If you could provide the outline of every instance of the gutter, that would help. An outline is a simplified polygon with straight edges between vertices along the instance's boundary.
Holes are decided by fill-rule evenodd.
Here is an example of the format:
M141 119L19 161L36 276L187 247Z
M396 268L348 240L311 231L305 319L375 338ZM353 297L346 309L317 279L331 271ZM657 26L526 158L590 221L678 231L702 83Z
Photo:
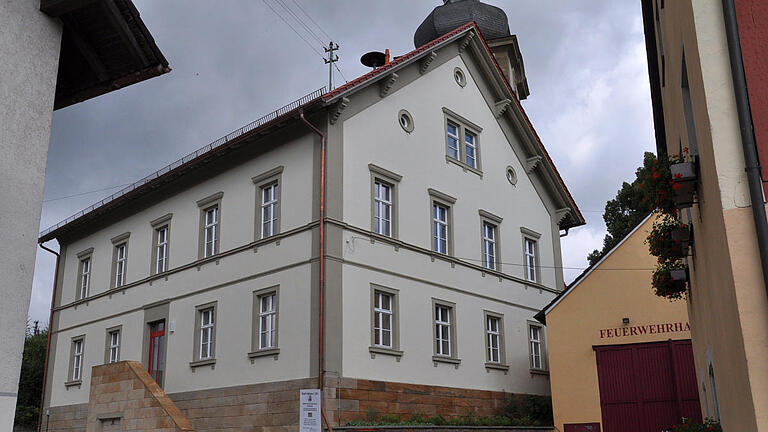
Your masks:
M320 173L319 228L319 288L318 349L318 388L321 392L321 400L324 386L325 363L324 360L324 317L325 283L325 222L326 216L325 201L326 179L326 136L316 127L306 119L303 108L299 110L299 117L305 125L321 138ZM327 419L324 408L321 402L321 413L328 429L332 432L332 427Z
M733 83L745 162L745 171L746 171L755 226L765 289L768 295L768 223L764 203L760 164L757 152L751 112L739 36L734 0L722 0L725 25Z
M52 325L57 287L59 268L61 258L60 254L40 243L39 246L43 249L55 255L56 257L56 265L55 269L53 287L49 317L45 360L44 365L44 371L42 385L42 391L39 414L38 420L37 431L40 432L42 427L42 421L44 410L45 399L47 380L47 374L49 366L50 348L52 329Z

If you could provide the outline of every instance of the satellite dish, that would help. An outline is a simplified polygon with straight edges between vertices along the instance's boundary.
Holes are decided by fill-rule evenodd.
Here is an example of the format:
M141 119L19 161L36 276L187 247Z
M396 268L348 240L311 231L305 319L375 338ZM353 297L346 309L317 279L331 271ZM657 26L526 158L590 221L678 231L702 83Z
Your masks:
M386 53L380 52L372 51L374 52L369 52L363 55L360 60L363 65L373 68L377 68L382 66L386 64Z

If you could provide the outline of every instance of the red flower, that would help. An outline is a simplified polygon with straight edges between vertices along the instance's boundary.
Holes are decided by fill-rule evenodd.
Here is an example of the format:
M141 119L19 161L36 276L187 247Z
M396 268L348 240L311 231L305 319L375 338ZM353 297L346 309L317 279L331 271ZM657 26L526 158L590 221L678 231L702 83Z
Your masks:
M674 179L679 179L683 177L684 176L680 173L678 173L673 176Z
M676 183L672 185L672 189L675 190L680 189L678 188L683 187L678 183Z
M652 175L654 179L658 179L660 176L661 175L656 172L655 171Z

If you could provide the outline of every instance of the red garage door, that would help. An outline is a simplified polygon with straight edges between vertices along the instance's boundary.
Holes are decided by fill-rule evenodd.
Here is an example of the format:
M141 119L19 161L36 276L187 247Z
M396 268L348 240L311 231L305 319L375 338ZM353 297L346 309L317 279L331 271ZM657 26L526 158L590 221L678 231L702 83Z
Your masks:
M615 346L596 347L600 397L604 432L660 432L680 422L683 417L701 420L701 416L692 350L690 340Z

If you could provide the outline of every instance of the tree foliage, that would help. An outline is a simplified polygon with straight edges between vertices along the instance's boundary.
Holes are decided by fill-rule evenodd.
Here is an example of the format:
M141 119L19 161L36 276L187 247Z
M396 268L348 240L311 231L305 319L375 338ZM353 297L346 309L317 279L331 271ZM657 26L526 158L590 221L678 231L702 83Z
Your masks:
M48 329L44 329L36 334L28 327L25 339L19 385L17 404L14 423L15 427L28 428L36 428L41 400L43 376L44 371Z
M593 265L614 247L652 211L652 206L647 198L647 194L643 191L642 184L653 168L656 157L653 153L647 152L644 155L643 165L636 170L636 179L631 183L623 182L622 186L618 191L615 198L607 202L603 216L608 232L604 238L602 250L595 250L588 255L589 264Z

